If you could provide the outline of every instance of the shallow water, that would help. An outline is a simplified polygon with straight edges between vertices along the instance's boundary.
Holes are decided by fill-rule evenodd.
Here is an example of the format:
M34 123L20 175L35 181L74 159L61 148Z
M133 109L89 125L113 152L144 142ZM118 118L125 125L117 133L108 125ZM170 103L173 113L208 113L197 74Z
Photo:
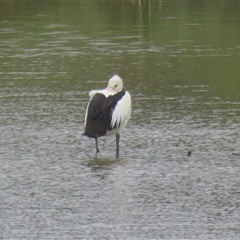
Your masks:
M240 33L238 27L238 4L210 3L185 3L157 1L135 2L72 2L70 6L62 1L37 3L33 1L28 3L22 5L8 2L0 3L1 14L0 29L0 112L0 184L1 207L0 224L0 238L43 239L53 238L138 239L230 239L239 237L239 171L240 163L239 116L240 90L239 75ZM133 108L131 120L120 136L120 159L115 158L115 136L99 139L100 154L96 156L94 140L82 136L85 110L88 100L88 90L105 87L109 78L115 72L123 78L125 87L132 94ZM192 152L191 157L187 156L188 151Z

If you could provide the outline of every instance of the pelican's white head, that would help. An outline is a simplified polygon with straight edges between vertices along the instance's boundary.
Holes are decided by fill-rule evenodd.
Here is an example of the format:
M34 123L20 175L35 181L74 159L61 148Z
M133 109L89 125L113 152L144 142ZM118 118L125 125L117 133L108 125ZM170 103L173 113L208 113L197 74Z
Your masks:
M117 75L115 75L111 78L109 79L111 80L109 80L107 89L110 91L117 93L122 91L123 89L123 82L121 78Z

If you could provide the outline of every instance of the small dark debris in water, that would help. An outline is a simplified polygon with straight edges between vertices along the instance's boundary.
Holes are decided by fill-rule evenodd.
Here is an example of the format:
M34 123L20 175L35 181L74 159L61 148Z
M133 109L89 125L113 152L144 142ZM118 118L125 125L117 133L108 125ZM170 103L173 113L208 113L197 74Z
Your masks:
M188 151L187 156L190 157L192 153L192 151Z
M240 153L232 153L232 155L239 156L240 156Z

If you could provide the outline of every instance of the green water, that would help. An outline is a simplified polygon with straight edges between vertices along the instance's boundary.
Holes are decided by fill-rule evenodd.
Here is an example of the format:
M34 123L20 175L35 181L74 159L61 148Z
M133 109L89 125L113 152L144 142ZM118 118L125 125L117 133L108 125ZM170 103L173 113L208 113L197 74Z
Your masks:
M111 1L57 1L0 1L0 166L0 193L1 197L0 238L43 239L49 238L144 239L176 239L183 238L218 239L237 238L239 233L239 156L231 153L239 153L240 83L239 79L240 67L240 1ZM89 90L105 88L108 80L114 74L119 74L123 79L125 88L131 93L133 104L132 116L126 128L121 135L119 160L115 159L115 137L99 138L100 155L95 156L94 141L82 136L85 112ZM187 152L191 150L193 154L188 159Z

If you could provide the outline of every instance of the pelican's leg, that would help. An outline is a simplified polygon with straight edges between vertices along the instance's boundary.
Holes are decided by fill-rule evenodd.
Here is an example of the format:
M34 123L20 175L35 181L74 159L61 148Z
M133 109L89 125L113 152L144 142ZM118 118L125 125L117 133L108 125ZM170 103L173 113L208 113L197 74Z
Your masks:
M119 157L119 146L120 134L117 133L116 136L116 157Z
M96 154L99 153L98 145L97 138L95 138L96 150Z

